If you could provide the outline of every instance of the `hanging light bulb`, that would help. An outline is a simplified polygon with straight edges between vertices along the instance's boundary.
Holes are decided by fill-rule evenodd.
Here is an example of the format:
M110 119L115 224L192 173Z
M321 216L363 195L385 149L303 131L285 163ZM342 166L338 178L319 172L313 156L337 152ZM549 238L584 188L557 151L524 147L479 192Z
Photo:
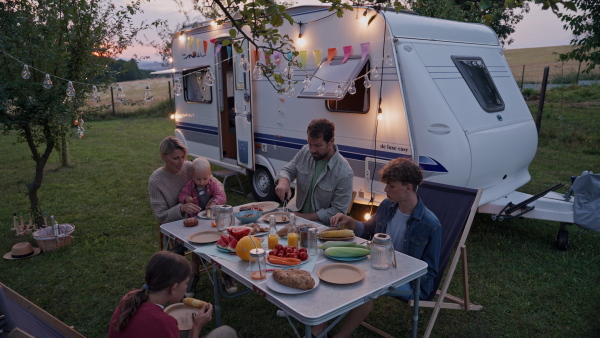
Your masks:
M341 84L339 84L338 83L337 88L334 93L337 98L342 98L343 94L342 87L341 89Z
M69 97L74 97L75 95L75 90L73 86L72 81L69 81L67 85L66 94Z
M384 119L383 118L382 110L383 109L379 108L378 109L377 119L380 121Z
M311 75L307 73L305 75L305 79L303 81L303 88L306 90L310 88L311 86L311 79L310 81Z
M296 94L296 92L293 86L293 84L291 80L288 80L288 86L286 90L286 93L288 97L294 97Z
M29 79L31 75L31 74L29 70L28 65L25 64L21 73L22 78L25 79Z
M287 75L288 78L290 78L292 77L294 72L293 65L291 61L289 61L286 67L283 72L283 73Z
M259 80L263 78L263 72L260 66L260 63L258 62L256 62L255 67L253 73L253 77L255 80Z
M151 90L149 85L146 85L145 91L144 94L144 100L147 102L149 102L153 100L153 94Z
M380 74L377 68L377 65L371 73L372 78L378 78Z
M393 60L389 53L388 53L386 57L385 64L386 62L386 64L391 66L393 64Z
M321 85L318 87L317 92L318 96L324 96L326 92L325 83L325 81L322 81Z
M241 56L239 65L240 69L241 70L245 73L249 72L250 68L250 65L244 53L243 53L239 56Z
M174 79L174 87L173 92L175 96L179 96L183 93L183 89L179 78L175 78L177 79Z
M211 68L209 68L208 72L205 74L204 81L205 84L212 87L215 83L215 78L214 73L213 73Z
M120 86L119 85L117 92L118 90L117 96L117 100L122 103L124 103L126 101L126 97L122 87Z
M364 218L367 222L371 217L371 214L369 213L365 213Z
M348 92L350 95L354 95L357 91L355 86L355 82L353 81L351 81L350 88L349 86Z
M51 78L49 74L46 74L43 82L43 86L45 89L49 89L52 88L53 84L51 80Z
M175 114L171 114L170 117L170 119L174 120L175 118Z
M100 101L100 94L96 86L94 85L92 88L92 94L91 96L92 100L96 102Z
M371 86L371 81L369 80L369 76L367 75L365 75L364 83L364 87L366 88L370 88Z

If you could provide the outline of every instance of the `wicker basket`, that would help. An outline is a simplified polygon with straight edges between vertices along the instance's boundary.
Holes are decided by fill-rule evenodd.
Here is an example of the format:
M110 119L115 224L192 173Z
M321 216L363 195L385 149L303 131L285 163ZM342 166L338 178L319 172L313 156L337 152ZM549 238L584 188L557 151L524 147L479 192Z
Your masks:
M43 252L49 252L57 250L62 247L71 244L72 235L75 229L75 226L68 224L59 224L60 234L58 238L54 236L52 227L49 227L38 230L33 233L33 237L37 242L38 245Z

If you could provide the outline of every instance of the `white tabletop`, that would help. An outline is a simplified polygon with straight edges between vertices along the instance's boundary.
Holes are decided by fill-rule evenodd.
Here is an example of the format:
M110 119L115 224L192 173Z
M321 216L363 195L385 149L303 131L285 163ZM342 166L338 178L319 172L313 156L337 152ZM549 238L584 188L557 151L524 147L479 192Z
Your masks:
M336 317L358 306L382 295L391 287L395 287L413 280L425 274L428 265L422 261L396 251L397 267L384 270L371 269L369 258L353 262L342 262L334 261L324 256L323 251L319 250L318 257L314 272L324 265L335 263L347 263L364 270L365 277L359 282L345 285L333 284L323 281L313 290L305 293L294 295L282 294L271 290L266 284L266 279L256 281L250 278L248 269L248 261L233 262L217 257L208 255L202 252L202 246L187 241L188 236L200 231L215 230L211 225L211 221L200 218L198 226L192 227L184 227L182 220L161 225L161 231L167 236L176 240L197 253L203 258L217 264L221 269L240 282L257 292L271 302L298 320L307 325L316 325ZM313 223L302 218L298 218L297 224ZM355 237L355 241L360 243L366 240ZM319 227L323 226L315 223Z

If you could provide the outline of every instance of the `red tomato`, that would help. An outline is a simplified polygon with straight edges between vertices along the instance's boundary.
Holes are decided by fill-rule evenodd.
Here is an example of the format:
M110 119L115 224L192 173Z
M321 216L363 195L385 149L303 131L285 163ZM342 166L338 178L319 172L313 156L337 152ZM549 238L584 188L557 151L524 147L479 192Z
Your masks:
M296 258L297 260L298 256L297 253L288 253L286 257L291 258Z
M276 249L274 249L270 251L269 254L270 255L275 255L275 257L278 253L278 250Z
M280 250L285 247L281 244L277 244L275 247L275 249Z
M295 249L295 247L289 247L286 249L286 253L293 253Z
M284 253L280 251L277 255L279 257L284 257Z
M307 249L303 247L302 247L298 249L298 252L302 252L306 253L307 251Z
M302 252L303 251L299 252L298 257L301 261L304 261L308 259L308 255L306 251Z

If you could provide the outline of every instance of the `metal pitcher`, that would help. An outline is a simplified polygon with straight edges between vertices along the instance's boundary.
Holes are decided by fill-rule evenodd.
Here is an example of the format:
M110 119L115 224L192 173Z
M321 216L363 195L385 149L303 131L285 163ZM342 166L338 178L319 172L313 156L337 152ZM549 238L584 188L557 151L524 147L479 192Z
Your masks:
M215 222L216 222L218 231L225 231L229 227L235 224L235 219L233 211L233 207L229 205L221 205L216 208Z

